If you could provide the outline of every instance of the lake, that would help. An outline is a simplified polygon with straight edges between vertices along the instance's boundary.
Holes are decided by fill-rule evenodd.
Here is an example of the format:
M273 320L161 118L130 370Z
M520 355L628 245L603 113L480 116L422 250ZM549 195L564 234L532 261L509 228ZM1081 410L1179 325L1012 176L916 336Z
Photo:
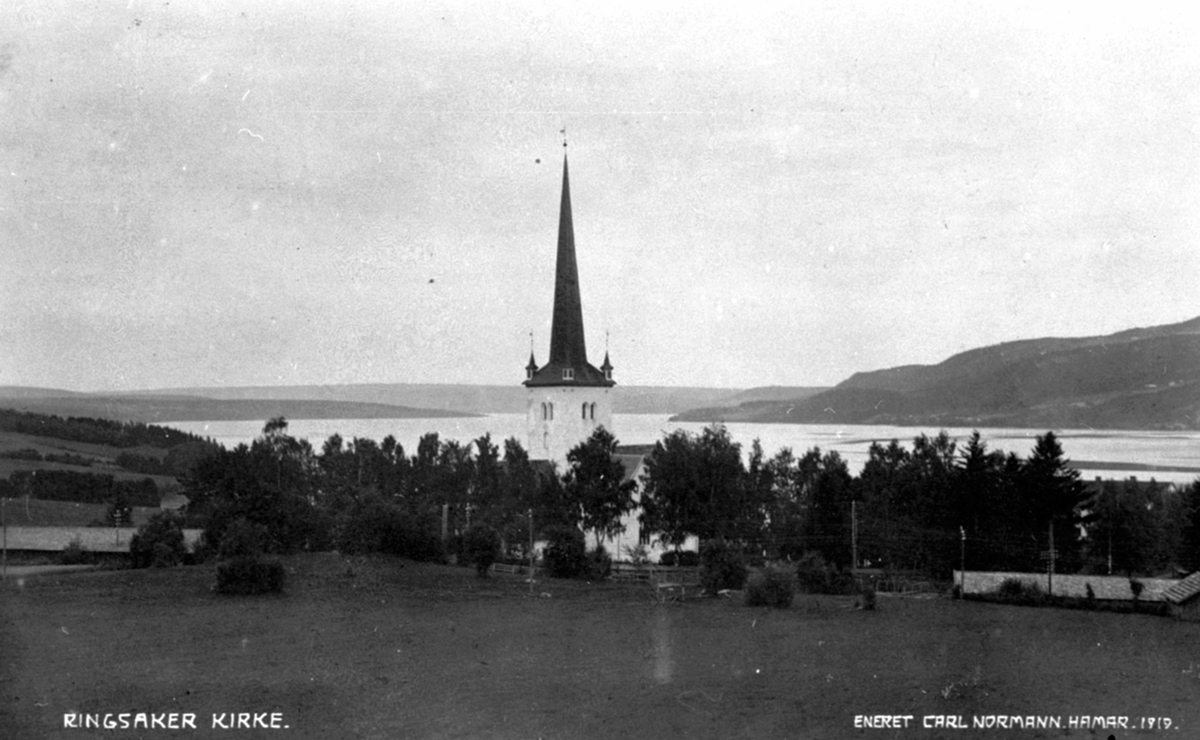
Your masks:
M1200 477L1200 432L1055 430L1065 453L1086 479L1140 477L1187 484ZM429 419L330 419L289 421L289 434L309 441L317 450L335 432L347 440L357 437L380 440L391 434L411 457L421 435L436 430L442 438L468 443L488 432L499 447L507 437L515 437L527 446L525 414L496 414L482 417ZM798 455L816 446L823 451L837 451L847 462L852 473L857 474L865 463L871 442L897 440L911 450L913 439L923 433L933 437L942 430L938 428L856 425L809 425L732 423L725 426L747 452L753 439L759 438L768 457L786 445ZM707 425L697 422L670 422L664 414L615 414L613 431L622 444L652 444L674 428L698 433ZM163 422L165 425L211 438L227 447L250 442L261 433L264 421ZM997 449L1027 457L1035 445L1035 437L1046 430L980 428L989 450ZM946 428L962 447L974 428ZM1147 470L1137 466L1193 468L1189 471Z

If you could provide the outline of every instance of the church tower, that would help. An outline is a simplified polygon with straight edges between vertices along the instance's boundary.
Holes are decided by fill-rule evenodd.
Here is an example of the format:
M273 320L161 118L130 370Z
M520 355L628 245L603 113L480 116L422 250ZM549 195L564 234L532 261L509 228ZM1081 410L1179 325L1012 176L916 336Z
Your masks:
M600 425L612 432L612 366L606 353L603 365L598 369L587 361L570 198L567 158L564 153L564 159L550 351L548 362L539 368L532 353L526 368L528 448L530 459L555 461L561 470L567 466L567 453L590 436Z

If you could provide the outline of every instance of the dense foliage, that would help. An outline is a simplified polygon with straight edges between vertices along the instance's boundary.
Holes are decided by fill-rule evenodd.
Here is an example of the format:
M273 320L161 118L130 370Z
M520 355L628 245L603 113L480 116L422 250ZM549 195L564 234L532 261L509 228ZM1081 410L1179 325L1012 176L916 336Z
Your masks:
M464 538L469 561L475 568L479 577L486 577L491 566L496 562L500 555L500 539L498 534L492 527L485 525L474 525L465 533Z
M166 449L187 443L212 444L199 436L168 427L83 417L63 417L0 408L0 430L5 431L72 441L121 447L149 446Z
M852 564L947 579L952 568L1035 571L1048 569L1051 556L1057 571L1152 573L1175 567L1200 568L1200 493L1196 484L1178 492L1153 484L1130 482L1084 485L1066 460L1055 434L1039 435L1028 457L988 450L976 433L961 446L946 434L917 436L908 448L896 441L871 444L863 471L854 477L839 454L814 448L798 456L786 448L768 456L756 440L746 454L723 427L717 424L695 434L680 430L664 435L645 460L640 515L642 530L672 550L692 536L750 565L791 560L803 589L846 591ZM464 560L478 563L471 532L493 532L502 557L526 560L531 541L548 542L544 555L553 573L594 578L607 567L603 551L634 507L633 484L616 454L618 441L602 428L571 451L566 471L532 460L515 438L497 446L488 435L466 444L427 433L410 456L391 436L382 440L330 438L318 449L288 434L286 419L270 419L257 439L232 449L192 442L171 449L162 460L163 470L188 469L181 483L189 502L186 525L204 528L206 548L215 550L234 521L257 527L265 554L336 548L346 552L381 552L442 561L449 542ZM45 470L14 473L5 490L11 495L108 503L116 521L128 506L158 503L152 480L129 484L104 476ZM697 554L667 552L661 562L698 565ZM126 463L154 468L156 458L130 453ZM590 555L585 532L596 539Z
M587 575L588 565L586 548L583 534L578 528L566 525L555 525L545 532L547 543L543 552L543 557L546 569L550 576L560 578L579 578Z
M123 496L126 503L131 506L157 507L161 501L157 486L151 478L145 478L139 481L117 480L111 475L48 469L33 471L15 471L8 477L13 493L43 500L106 504L116 496Z
M179 517L166 511L154 516L144 525L140 527L130 542L130 553L134 568L159 567L169 567L183 563L187 554L187 550L182 530L182 522Z
M786 569L775 567L769 567L749 577L746 584L744 600L744 604L748 606L764 606L778 608L786 608L790 606L794 598L795 590L795 582L793 574Z
M700 581L705 591L711 594L715 594L723 590L740 590L747 579L748 569L740 552L724 540L716 539L703 542L700 553Z

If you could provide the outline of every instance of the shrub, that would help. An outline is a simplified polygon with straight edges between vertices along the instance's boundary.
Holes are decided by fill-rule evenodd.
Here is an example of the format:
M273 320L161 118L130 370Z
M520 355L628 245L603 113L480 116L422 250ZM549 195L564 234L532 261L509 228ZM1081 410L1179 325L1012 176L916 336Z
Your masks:
M1006 578L997 589L997 593L1002 596L1017 598L1030 597L1037 597L1043 595L1040 586L1035 582L1027 582L1017 578Z
M659 560L659 564L665 567L696 567L700 565L700 557L699 553L692 551L669 551L664 553Z
M1040 605L1046 603L1050 600L1036 582L1027 582L1017 578L1006 578L997 589L997 597L1001 602L1022 605Z
M586 558L585 577L590 581L599 581L607 579L610 576L612 568L612 557L602 545L597 545L587 552Z
M285 571L281 562L273 560L264 561L251 557L237 557L217 564L217 593L232 595L245 595L280 592L284 589Z
M575 527L563 525L557 525L547 529L543 534L547 542L543 555L546 570L551 577L562 578L578 578L586 574L587 564L586 548L583 533Z
M478 575L482 577L486 577L490 568L500 555L500 538L495 529L485 525L474 525L466 532L464 538L465 550L470 563L474 564Z
M875 610L876 606L876 592L874 588L868 585L862 589L856 601L856 607L865 610Z
M285 577L285 572L281 562L273 561L262 561L261 556L268 533L265 527L250 522L240 517L226 527L218 549L221 560L218 564L216 591L223 594L242 595L277 592L282 591Z
M169 512L162 512L152 517L148 522L140 527L130 542L130 552L132 563L135 568L156 567L169 567L182 563L187 554L182 528L181 519Z
M60 563L64 565L71 565L90 564L94 562L93 554L83 546L78 538L73 538L63 550L60 556Z
M705 541L700 554L701 569L700 576L701 584L708 593L713 594L726 589L740 590L746 582L748 570L740 552L723 540Z
M649 564L650 560L647 547L640 543L634 546L627 545L623 546L624 553L628 562L634 565L640 566Z
M768 567L762 571L750 576L746 583L744 603L748 606L766 606L778 608L788 608L792 603L795 591L795 585L793 576L788 570L772 567Z
M264 552L265 544L268 534L265 527L250 522L243 517L235 520L227 526L218 546L218 554L221 560L248 559L256 559Z
M826 561L819 552L811 551L803 555L797 564L796 572L800 589L806 593L815 594L843 595L854 593L856 587L852 574L841 570Z
M440 527L435 518L407 512L378 496L368 496L358 502L340 517L335 528L334 544L338 551L347 554L385 553L422 561L444 562L445 548L440 536Z

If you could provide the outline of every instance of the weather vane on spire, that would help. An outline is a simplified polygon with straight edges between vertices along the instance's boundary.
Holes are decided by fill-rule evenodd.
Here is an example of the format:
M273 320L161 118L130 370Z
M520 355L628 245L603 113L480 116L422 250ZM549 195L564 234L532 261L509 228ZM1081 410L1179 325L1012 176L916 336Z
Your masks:
M564 128L560 130L560 134L562 134L563 138L563 147L566 148L567 146L566 129L564 125Z

